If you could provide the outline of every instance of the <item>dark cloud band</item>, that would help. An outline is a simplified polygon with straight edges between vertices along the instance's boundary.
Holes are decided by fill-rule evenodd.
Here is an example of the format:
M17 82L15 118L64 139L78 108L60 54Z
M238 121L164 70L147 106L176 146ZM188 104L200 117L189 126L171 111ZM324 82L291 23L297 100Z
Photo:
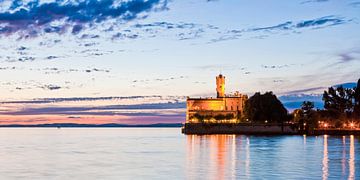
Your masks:
M39 0L33 0L25 4L21 1L15 0L7 10L0 13L0 34L7 35L19 32L23 33L25 37L37 36L40 33L63 33L70 29L72 34L77 34L85 28L90 27L97 23L112 19L127 21L137 18L138 16L151 10L165 8L167 4L167 0L131 0L127 1L105 0L85 0L76 2L61 0L57 0L53 2L43 3Z

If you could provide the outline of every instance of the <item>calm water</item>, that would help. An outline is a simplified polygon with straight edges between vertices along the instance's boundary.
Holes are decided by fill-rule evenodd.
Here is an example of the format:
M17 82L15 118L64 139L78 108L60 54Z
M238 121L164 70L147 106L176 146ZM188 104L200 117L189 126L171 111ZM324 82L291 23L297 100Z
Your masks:
M219 135L198 136L192 135L186 136L180 133L180 129L150 128L75 128L63 129L29 128L10 129L2 128L0 132L0 179L360 179L360 138L352 136L320 136L316 137L302 136L263 136Z

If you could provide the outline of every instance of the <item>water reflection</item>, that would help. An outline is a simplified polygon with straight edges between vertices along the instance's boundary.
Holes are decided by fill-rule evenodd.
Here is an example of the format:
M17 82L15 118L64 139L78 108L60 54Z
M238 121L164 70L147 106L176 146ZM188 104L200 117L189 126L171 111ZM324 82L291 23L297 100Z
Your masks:
M346 172L346 138L344 135L342 138L342 158L341 162L342 166L342 176L345 176Z
M187 178L190 179L197 179L201 178L208 179L223 179L231 177L233 179L235 179L236 173L236 167L237 143L235 135L211 135L207 136L187 135L187 151L187 172L189 172Z
M282 179L286 178L295 179L301 179L305 175L317 179L356 179L356 161L355 152L357 148L356 139L352 136L335 137L326 135L317 137L311 136L274 136L254 136L232 135L207 135L203 136L193 135L187 135L187 162L186 175L187 179L251 179L255 178L270 179Z
M349 161L349 178L347 179L351 180L350 179L352 180L355 179L355 154L354 141L354 137L352 134L350 137L350 149L349 156L350 154Z
M245 175L246 177L250 177L250 140L247 136L246 141L246 154L245 169Z
M323 180L327 180L328 178L328 160L329 162L328 157L328 146L327 141L328 135L324 135L324 139L323 140L324 143L323 148L324 146L323 153L323 158L322 165L323 163L322 171L323 173L322 178Z

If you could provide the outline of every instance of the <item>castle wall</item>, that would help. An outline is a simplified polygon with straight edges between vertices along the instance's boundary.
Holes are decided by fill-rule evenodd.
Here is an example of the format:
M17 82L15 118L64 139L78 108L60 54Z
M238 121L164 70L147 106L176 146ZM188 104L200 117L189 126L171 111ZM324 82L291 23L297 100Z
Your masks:
M222 100L224 99L188 99L187 102L187 109L190 110L209 110L218 111L225 110L225 101Z

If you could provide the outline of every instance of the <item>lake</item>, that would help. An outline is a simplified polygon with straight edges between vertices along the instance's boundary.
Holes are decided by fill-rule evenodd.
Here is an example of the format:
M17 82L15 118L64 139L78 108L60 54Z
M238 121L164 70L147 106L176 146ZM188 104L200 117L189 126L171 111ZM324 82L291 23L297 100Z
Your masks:
M1 179L360 179L360 137L352 136L257 136L233 135L206 135L202 136L181 134L180 128L63 128L59 129L53 128L0 128L0 155L1 159L0 174Z

